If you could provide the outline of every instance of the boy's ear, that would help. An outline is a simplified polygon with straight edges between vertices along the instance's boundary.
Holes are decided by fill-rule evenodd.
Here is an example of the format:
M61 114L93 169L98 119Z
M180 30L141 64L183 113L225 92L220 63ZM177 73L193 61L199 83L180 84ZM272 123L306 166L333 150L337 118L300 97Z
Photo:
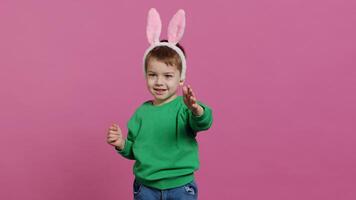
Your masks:
M184 85L184 81L186 80L180 80L179 85L182 86Z

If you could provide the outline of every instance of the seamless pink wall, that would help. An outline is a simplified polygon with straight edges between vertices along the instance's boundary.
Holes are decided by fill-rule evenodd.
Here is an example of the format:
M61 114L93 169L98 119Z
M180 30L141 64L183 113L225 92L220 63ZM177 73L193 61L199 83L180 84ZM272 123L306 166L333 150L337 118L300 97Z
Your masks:
M170 17L181 7L187 12L187 27L182 43L188 54L187 83L191 84L200 100L212 107L214 114L214 124L210 130L199 134L201 167L197 174L200 199L209 200L219 199L324 200L352 200L356 198L356 55L356 2L351 0L313 0L265 1L259 0L219 1L90 1L0 0L0 199L13 200L23 199L41 200L83 199L87 200L108 199L132 199L132 162L119 156L105 141L106 130L112 122L119 123L126 135L126 123L135 108L150 97L143 80L141 64L143 52L148 46L145 35L146 16L149 8L156 7L161 14L164 36Z

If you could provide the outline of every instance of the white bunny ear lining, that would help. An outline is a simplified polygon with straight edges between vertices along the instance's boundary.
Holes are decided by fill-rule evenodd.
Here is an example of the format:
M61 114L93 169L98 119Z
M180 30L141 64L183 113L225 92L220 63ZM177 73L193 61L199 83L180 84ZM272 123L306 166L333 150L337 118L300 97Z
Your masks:
M146 31L147 37L150 47L146 50L143 58L145 63L146 56L152 49L158 46L166 46L171 48L177 52L181 59L182 63L182 67L181 80L185 80L186 64L186 60L184 54L180 48L175 45L182 39L184 33L185 27L185 13L183 9L178 10L176 14L172 18L169 23L167 34L168 42L160 42L159 38L160 38L161 31L162 25L159 13L157 11L155 8L151 8L148 13L147 22L147 26ZM145 65L144 68L144 74L145 72Z
M146 32L148 41L151 45L158 43L161 31L161 27L162 25L161 20L159 14L156 9L152 8L149 11L147 21L147 28Z
M168 28L168 41L172 43L177 44L183 36L185 28L185 14L184 10L180 9L173 17L170 21Z

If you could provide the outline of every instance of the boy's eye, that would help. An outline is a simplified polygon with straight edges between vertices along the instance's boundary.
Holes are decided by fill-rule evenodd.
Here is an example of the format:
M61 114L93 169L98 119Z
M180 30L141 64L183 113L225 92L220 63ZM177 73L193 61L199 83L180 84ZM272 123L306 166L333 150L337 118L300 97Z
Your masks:
M157 76L154 74L149 74L149 76Z
M174 76L170 75L166 75L167 78L172 78Z

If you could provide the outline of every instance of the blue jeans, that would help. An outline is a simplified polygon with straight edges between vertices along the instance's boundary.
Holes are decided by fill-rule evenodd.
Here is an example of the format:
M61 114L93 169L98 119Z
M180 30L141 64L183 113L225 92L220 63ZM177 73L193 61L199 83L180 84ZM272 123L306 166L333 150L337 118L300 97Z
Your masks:
M197 200L198 196L198 189L195 181L194 180L191 182L182 186L174 188L162 190L153 188L146 186L141 183L139 183L135 178L133 186L134 196L134 200Z

